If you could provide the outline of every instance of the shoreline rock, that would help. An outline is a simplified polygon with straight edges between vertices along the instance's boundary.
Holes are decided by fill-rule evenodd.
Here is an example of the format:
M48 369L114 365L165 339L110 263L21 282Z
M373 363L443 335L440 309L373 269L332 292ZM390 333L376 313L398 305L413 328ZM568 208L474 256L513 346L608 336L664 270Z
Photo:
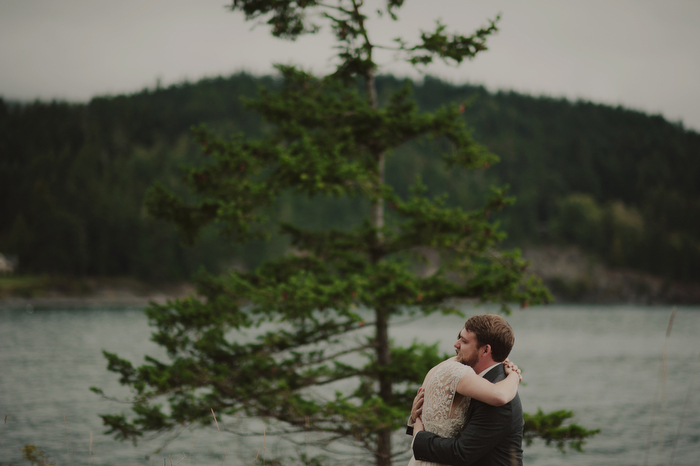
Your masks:
M554 246L528 248L523 250L523 256L532 262L531 269L532 273L540 277L555 296L558 302L567 303L613 304L618 303L643 304L700 304L700 283L690 283L672 282L659 277L628 269L614 269L606 267L597 258L587 255L575 247L562 248Z

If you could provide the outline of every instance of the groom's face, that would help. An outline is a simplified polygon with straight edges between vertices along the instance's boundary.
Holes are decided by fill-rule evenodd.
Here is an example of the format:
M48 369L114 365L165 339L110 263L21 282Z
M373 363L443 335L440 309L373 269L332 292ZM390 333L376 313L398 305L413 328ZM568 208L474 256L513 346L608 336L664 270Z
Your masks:
M457 361L474 368L479 361L478 341L474 333L463 328L458 336L457 342L455 343L454 347L456 351L456 357Z

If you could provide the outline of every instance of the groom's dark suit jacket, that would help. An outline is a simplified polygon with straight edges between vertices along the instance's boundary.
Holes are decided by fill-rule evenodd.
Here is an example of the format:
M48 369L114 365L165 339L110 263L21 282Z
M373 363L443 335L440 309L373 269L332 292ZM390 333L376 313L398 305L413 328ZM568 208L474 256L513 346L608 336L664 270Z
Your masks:
M466 414L467 420L459 438L445 438L423 431L418 433L414 439L413 448L414 455L417 460L429 461L454 466L522 466L523 414L519 394L512 401L501 407L497 407L472 399ZM503 365L499 364L485 374L484 378L494 383L502 380L506 377Z

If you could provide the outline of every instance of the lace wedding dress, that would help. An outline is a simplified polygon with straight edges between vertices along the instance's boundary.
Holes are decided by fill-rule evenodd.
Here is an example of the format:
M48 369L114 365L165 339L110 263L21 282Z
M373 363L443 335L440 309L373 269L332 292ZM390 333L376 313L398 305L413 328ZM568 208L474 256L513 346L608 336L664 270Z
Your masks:
M423 385L425 393L421 418L425 430L436 434L440 436L453 438L458 436L464 426L466 411L468 407L470 398L461 395L455 392L459 381L466 373L474 373L473 369L466 365L462 364L451 358L439 364L429 371L425 378ZM436 463L421 461L412 457L407 466L441 466Z

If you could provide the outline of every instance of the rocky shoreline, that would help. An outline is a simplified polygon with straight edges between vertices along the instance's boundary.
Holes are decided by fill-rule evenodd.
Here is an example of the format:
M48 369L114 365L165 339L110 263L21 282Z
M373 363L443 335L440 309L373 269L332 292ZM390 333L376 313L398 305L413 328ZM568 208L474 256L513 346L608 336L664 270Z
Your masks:
M560 303L623 304L700 304L700 283L686 283L670 282L661 278L631 270L606 268L598 259L587 255L575 248L551 247L525 248L522 255L531 262L530 271L541 278ZM94 278L70 279L63 277L21 277L15 278L4 276L0 282L0 307L8 308L41 309L96 307L108 308L145 307L151 302L162 304L171 299L181 298L194 293L194 287L187 283L155 285L147 284L131 278Z
M633 304L700 304L700 283L689 283L671 282L659 277L627 269L614 269L606 267L597 258L586 255L576 248L561 248L552 246L548 247L532 248L523 250L523 256L531 262L531 271L542 279L559 302L602 304L628 303Z

